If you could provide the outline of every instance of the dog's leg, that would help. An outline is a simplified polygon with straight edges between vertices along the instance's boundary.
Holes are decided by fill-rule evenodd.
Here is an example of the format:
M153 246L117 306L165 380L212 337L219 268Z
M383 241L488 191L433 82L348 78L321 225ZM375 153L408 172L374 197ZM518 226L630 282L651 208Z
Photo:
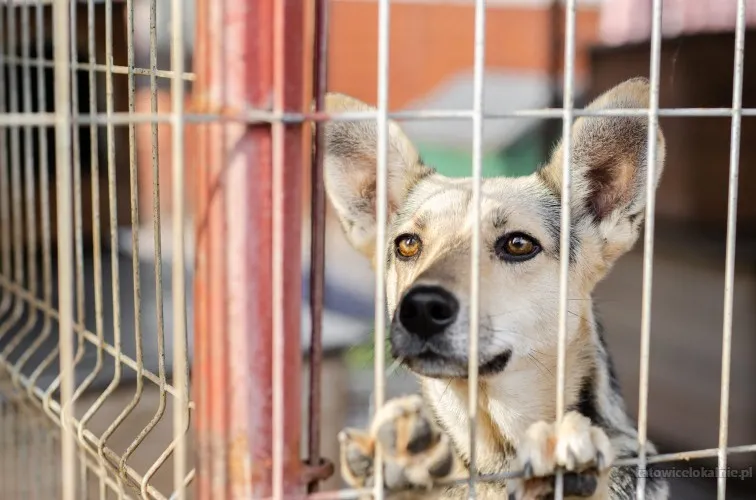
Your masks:
M449 477L460 465L453 450L448 437L436 425L426 409L420 396L409 396L390 400L376 413L369 431L346 429L340 433L341 451L341 473L349 485L355 488L371 487L374 483L374 455L377 449L381 451L384 463L384 484L391 498L438 498L439 491L433 491L434 483Z
M593 500L604 500L609 498L609 486L608 475L609 467L614 459L614 452L609 439L602 429L592 425L589 419L577 412L568 412L560 423L537 422L530 427L518 449L517 461L521 469L525 471L525 477L512 482L510 497L519 500L539 500L553 497L556 469L565 471L563 484L565 497L586 498Z

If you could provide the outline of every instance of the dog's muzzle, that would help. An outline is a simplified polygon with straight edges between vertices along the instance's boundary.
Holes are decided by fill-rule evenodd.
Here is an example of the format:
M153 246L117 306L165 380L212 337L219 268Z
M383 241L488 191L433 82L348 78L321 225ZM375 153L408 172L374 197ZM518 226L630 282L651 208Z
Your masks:
M457 321L460 310L459 302L453 294L440 286L417 285L406 292L401 300L395 313L391 327L391 352L394 357L402 360L404 365L419 374L430 377L449 378L466 378L468 371L468 354L465 341L464 348L460 346L461 339L457 337L459 328L452 328ZM511 349L497 354L480 358L479 372L481 376L496 374L504 370L512 354Z

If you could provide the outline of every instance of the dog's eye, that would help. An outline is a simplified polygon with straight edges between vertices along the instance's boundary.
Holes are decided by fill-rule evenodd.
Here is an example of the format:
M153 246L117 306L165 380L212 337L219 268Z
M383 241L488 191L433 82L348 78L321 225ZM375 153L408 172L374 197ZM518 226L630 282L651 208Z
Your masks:
M540 252L541 248L538 242L529 236L522 233L510 233L500 238L495 245L495 253L500 259L508 261L522 261L530 259Z
M396 238L395 243L396 252L398 257L404 259L409 259L418 255L421 249L422 244L420 239L417 235L411 234L403 234Z

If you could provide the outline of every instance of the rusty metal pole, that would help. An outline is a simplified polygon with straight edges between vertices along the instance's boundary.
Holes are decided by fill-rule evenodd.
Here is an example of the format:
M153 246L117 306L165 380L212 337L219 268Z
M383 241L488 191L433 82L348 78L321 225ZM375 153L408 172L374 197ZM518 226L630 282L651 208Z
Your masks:
M302 185L306 143L302 124L264 123L248 124L226 120L198 126L199 145L193 168L197 179L195 306L195 349L193 387L197 408L196 429L198 449L197 492L198 499L248 499L273 496L290 498L304 491L300 454L301 414L301 275L300 256ZM193 97L195 111L236 115L250 109L302 112L310 99L305 97L306 79L310 79L302 49L305 43L303 2L288 0L199 0L197 8L196 84Z
M323 177L323 127L317 127L312 151L311 168L311 232L310 286L311 335L310 364L308 455L308 464L312 466L321 466L320 445L322 338L322 326L324 301L325 237L325 191ZM328 5L330 0L314 0L315 10L313 60L313 94L316 111L324 111L327 85L328 59ZM313 480L308 486L308 492L317 492L318 482Z

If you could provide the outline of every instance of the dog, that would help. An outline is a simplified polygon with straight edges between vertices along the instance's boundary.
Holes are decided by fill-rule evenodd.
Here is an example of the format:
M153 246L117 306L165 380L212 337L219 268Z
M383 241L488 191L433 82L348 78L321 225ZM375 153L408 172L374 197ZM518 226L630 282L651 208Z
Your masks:
M422 393L390 400L377 410L368 430L346 429L339 434L342 477L353 488L368 488L375 484L374 456L378 450L383 458L383 482L388 498L468 498L468 482L451 479L469 477L470 457L467 378L470 295L471 243L474 224L480 223L479 376L475 442L477 474L495 476L474 486L478 498L553 499L557 469L562 471L565 498L634 500L639 474L636 466L611 466L616 459L638 457L638 433L626 410L592 302L592 291L613 265L638 240L646 204L648 118L643 116L606 116L579 117L571 127L571 178L568 307L565 370L565 414L558 420L556 410L561 199L564 146L558 143L549 161L527 177L482 179L480 220L473 220L472 179L443 177L424 162L396 122L388 121L386 254L376 255L377 130L376 121L332 121L317 125L324 128L324 178L327 194L349 243L373 263L384 259L391 354L419 377ZM636 78L619 84L590 103L588 110L649 108L650 90L646 79ZM325 104L328 112L375 111L372 107L345 94L328 93ZM668 483L647 473L644 498L654 500L668 499ZM665 160L665 138L658 128L654 183L658 184ZM653 443L646 443L647 456L657 453Z

